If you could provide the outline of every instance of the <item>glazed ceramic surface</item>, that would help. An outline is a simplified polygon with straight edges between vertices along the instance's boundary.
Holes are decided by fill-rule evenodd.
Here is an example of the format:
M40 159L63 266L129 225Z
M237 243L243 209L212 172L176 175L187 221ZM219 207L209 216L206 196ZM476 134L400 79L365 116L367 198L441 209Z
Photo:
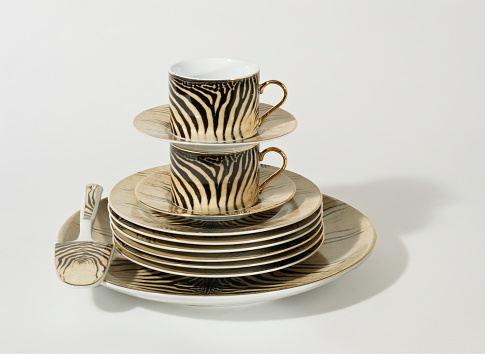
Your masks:
M202 142L183 139L174 135L170 126L170 112L169 105L162 105L150 109L143 112L136 116L133 123L136 129L145 134L154 138L159 139L173 143L183 144L211 146L229 146L234 149L240 149L248 145L253 145L262 142L278 138L290 133L297 127L297 122L293 115L282 109L278 108L263 122L254 136L240 140L236 143L224 141L217 141L213 142L205 141ZM259 117L261 117L273 107L263 103L259 103Z
M286 170L282 173L291 179L296 187L295 195L287 202L278 208L250 215L241 219L225 221L211 221L186 219L186 217L169 215L165 213L154 211L138 201L135 194L135 187L142 179L161 169L161 166L137 173L126 178L113 187L109 197L109 203L112 210L122 218L145 228L179 234L212 236L221 235L238 235L271 230L293 224L311 215L320 207L322 197L319 189L313 182L293 172ZM276 168L267 165L267 168L275 172Z
M171 203L191 212L206 215L225 216L229 213L236 213L240 215L257 204L261 194L269 183L285 169L287 164L287 157L283 151L274 147L268 148L261 152L259 150L259 144L239 151L220 153L194 151L188 148L181 148L171 143L170 150ZM283 162L281 168L260 181L260 164L266 153L273 151L281 155ZM277 204L281 204L290 198L281 198Z
M64 282L70 285L87 287L94 286L103 280L106 274L111 259L113 255L113 245L110 243L93 241L92 236L92 230L93 224L101 198L103 189L100 185L94 184L87 184L83 194L83 207L81 211L80 230L79 234L76 240L60 243L56 243L55 247L54 256L56 271L60 279Z
M176 242L176 236L172 241L150 237L131 230L125 227L113 218L111 218L111 226L119 233L127 238L136 242L154 249L183 252L186 254L201 253L205 254L212 253L228 253L254 250L283 244L297 239L305 235L315 229L321 222L321 214L319 214L317 219L310 223L302 229L283 236L261 241L246 243L236 243L230 236L227 244L216 243L216 244L208 242L204 244L193 244ZM250 234L247 236L253 236L252 241L254 240L254 236L260 234ZM218 236L219 240L224 236ZM236 236L238 239L240 236Z
M221 235L217 234L201 235L194 235L174 234L162 231L148 229L132 223L122 218L108 208L112 222L117 226L121 226L139 235L147 237L154 240L160 241L159 246L163 241L163 245L168 246L170 245L183 247L187 249L191 246L196 247L202 246L213 247L225 246L236 247L251 247L256 244L281 238L302 230L312 223L321 218L321 207L308 217L296 223L280 228L256 233L252 233L232 235Z
M254 136L257 132L259 126L272 111L268 112L265 116L259 118L259 95L268 84L275 84L281 87L284 92L283 98L274 108L278 108L286 99L287 94L286 88L281 82L274 80L259 84L259 69L253 64L239 60L215 58L204 58L183 61L172 66L170 70L169 80L170 122L172 133L180 138L196 141L237 141Z
M141 252L157 257L170 259L176 261L181 261L205 263L211 263L230 262L260 258L264 258L282 253L294 249L298 247L319 233L322 226L321 220L313 229L297 238L281 244L269 246L251 250L226 252L191 252L167 250L151 246L137 241L127 236L115 225L111 224L113 234L122 245L127 245Z
M134 263L119 255L111 264L103 285L115 291L150 300L178 304L204 306L225 306L249 304L292 296L316 288L334 280L357 267L370 255L376 239L375 230L370 220L362 213L346 203L328 196L323 196L323 220L325 224L325 242L314 255L292 267L263 275L250 277L213 279L179 276L150 269ZM107 207L107 200L103 199L94 223L93 239L97 241L111 242L112 238ZM79 233L79 212L75 212L63 225L58 236L58 242L74 241Z
M171 183L170 166L163 166L157 171L141 180L135 187L135 193L138 200L150 208L167 214L184 216L198 218L204 220L221 220L244 216L272 209L278 207L291 199L296 191L296 187L292 180L284 175L280 175L271 181L259 196L255 204L247 208L229 212L223 212L216 206L211 213L210 210L206 212L202 211L190 210L180 207L172 202L173 184ZM257 186L262 183L272 175L272 169L268 169L264 166L260 169L259 178L260 182L255 184ZM206 197L203 203L199 203L199 207L202 204L209 205ZM213 198L220 200L217 196Z
M304 240L298 242L287 249L280 248L281 252L274 252L266 254L262 254L257 257L245 257L230 259L225 259L221 258L213 259L209 262L207 257L201 260L197 259L193 259L175 260L175 259L152 254L139 249L130 244L123 241L116 232L112 234L122 249L140 258L140 260L147 260L159 264L160 270L163 270L167 265L186 269L193 272L212 270L216 276L218 271L236 271L235 268L245 268L269 264L279 262L290 258L305 252L313 246L323 237L321 225L310 237L305 237ZM219 254L211 254L214 255L221 255Z
M141 257L121 246L116 238L113 238L113 242L120 253L125 257L135 263L151 269L177 275L205 278L224 278L243 277L267 273L292 266L304 260L317 251L323 241L323 235L320 235L311 248L302 253L285 260L269 264L252 266L241 268L213 269L206 268L191 268L174 265L163 264L149 260Z

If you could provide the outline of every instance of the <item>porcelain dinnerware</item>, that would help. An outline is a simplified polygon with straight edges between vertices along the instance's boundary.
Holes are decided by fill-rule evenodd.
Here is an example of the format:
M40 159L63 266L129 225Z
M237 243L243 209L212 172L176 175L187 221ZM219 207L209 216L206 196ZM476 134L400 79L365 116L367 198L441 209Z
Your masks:
M172 195L174 186L171 181L170 166L164 166L157 171L141 180L135 187L135 193L138 200L150 208L169 214L174 215L186 216L203 220L227 220L265 211L278 207L291 199L296 191L296 186L290 179L284 175L280 175L270 181L269 183L259 196L255 204L246 208L230 211L223 212L218 208L206 211L197 211L184 208L174 204L172 200ZM273 173L272 169L268 169L264 164L259 172L259 185L263 184L265 180L269 179ZM217 193L221 194L223 193L220 189ZM237 190L238 186L234 183L233 184ZM226 186L232 184L226 182ZM204 195L201 191L199 195ZM199 188L203 188L202 184Z
M109 208L111 222L121 229L128 237L133 237L140 242L140 237L147 237L153 245L163 248L177 250L181 248L186 251L193 250L194 252L202 247L206 253L211 249L217 250L224 246L228 248L247 248L259 245L263 242L269 242L301 231L318 221L321 217L321 207L312 214L304 219L284 227L258 232L251 232L244 234L228 234L222 235L218 234L194 235L187 235L179 233L175 234L164 231L159 231L143 227L132 223L122 218ZM131 231L132 233L125 232L125 229Z
M310 248L299 254L287 259L278 262L241 268L225 268L221 269L199 268L193 268L175 265L162 264L139 256L121 245L116 238L112 239L118 251L124 256L133 262L152 269L172 274L205 278L227 278L247 276L273 272L277 270L286 268L296 264L304 260L317 251L323 241L323 235L320 235L316 241L312 244Z
M323 226L321 220L310 231L293 240L276 245L271 245L257 249L241 251L237 250L230 252L212 252L208 253L202 252L195 252L175 251L163 249L141 243L129 237L125 234L115 225L111 224L113 234L122 245L127 245L140 252L162 259L169 259L173 261L190 262L197 262L206 264L211 263L231 262L261 258L272 256L289 251L298 247L302 244L306 242L317 234Z
M284 84L276 80L269 80L259 85L259 68L254 64L239 60L220 58L202 58L183 61L175 64L170 68L169 76L170 123L173 134L183 139L195 141L237 141L254 136L257 132L259 125L276 109L283 104L287 96L287 91ZM283 89L283 99L265 114L259 118L259 95L263 93L265 86L275 84Z
M92 238L92 230L102 193L102 186L95 184L87 184L83 194L83 205L80 216L80 230L77 240L73 240L66 242L56 243L54 252L56 270L59 277L62 281L70 285L79 286L95 286L104 279L112 256L113 244L105 242L95 242Z
M302 229L288 234L283 234L282 236L276 235L277 237L259 241L258 234L252 234L246 235L245 241L250 240L250 243L238 243L234 238L238 239L242 236L226 237L226 244L220 243L191 244L178 242L177 237L170 241L146 236L138 232L133 231L125 227L113 218L111 218L111 227L115 229L118 233L135 242L153 249L173 251L183 252L185 254L202 253L206 254L215 253L228 253L255 250L288 243L301 237L314 230L321 222L321 214L319 214L317 219L310 223ZM224 241L224 237L217 236L222 242Z
M162 105L147 110L136 116L133 122L136 129L142 133L154 138L169 142L183 145L198 146L228 146L236 149L240 149L245 146L252 145L281 137L290 133L297 127L297 122L294 116L288 112L280 108L276 109L269 117L265 119L254 136L240 140L236 143L224 141L193 141L183 139L174 135L170 126L170 114L169 105ZM269 104L259 103L259 117L263 116L272 108Z
M367 259L373 248L376 237L375 230L370 220L359 211L346 203L328 196L323 196L323 220L325 224L325 242L313 256L291 267L262 276L256 276L216 279L180 276L154 270L134 263L120 255L112 261L105 280L102 285L112 290L149 300L177 304L203 306L227 306L248 304L278 299L302 293L326 284L354 269ZM112 236L109 222L108 203L107 199L103 199L94 223L93 240L103 242L111 242ZM79 210L66 221L59 232L57 243L75 240L79 233Z
M109 202L111 209L120 217L142 227L160 231L164 231L176 234L207 236L248 234L249 233L266 231L290 225L306 218L316 211L321 205L321 193L319 189L314 183L302 176L287 170L282 173L291 179L296 187L295 195L287 202L278 208L259 213L253 214L241 219L226 221L214 221L196 220L155 211L139 202L134 192L137 184L144 178L161 169L158 167L139 172L124 179L114 186L110 193ZM267 166L275 173L277 168Z

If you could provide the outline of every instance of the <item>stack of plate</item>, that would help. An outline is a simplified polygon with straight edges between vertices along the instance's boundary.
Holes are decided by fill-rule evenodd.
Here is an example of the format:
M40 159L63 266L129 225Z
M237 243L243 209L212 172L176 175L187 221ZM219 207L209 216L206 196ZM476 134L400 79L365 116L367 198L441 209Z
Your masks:
M193 215L186 210L179 210L169 203L165 206L163 199L164 178L169 172L169 166L162 166L137 173L124 179L112 189L109 199L110 220L114 243L121 254L128 259L140 265L163 272L187 276L220 278L252 275L270 272L289 267L306 259L317 251L324 239L324 227L322 219L322 196L317 186L307 179L293 172L287 171L273 180L273 188L267 188L267 196L263 193L260 198L262 207L238 211L237 215L231 214L215 216ZM281 196L276 198L273 191L278 189L278 185L288 185L292 186L291 193L285 192L286 200L281 204ZM276 171L274 167L262 165L262 178ZM152 186L155 193L151 195L147 186ZM263 203L269 200L273 202Z
M251 63L217 58L191 60L172 66L169 78L170 103L141 112L133 122L137 130L151 137L170 143L171 164L141 171L122 180L111 190L108 200L102 198L93 228L92 240L106 244L112 241L119 252L111 263L103 285L120 292L152 300L191 305L225 305L244 304L294 295L322 285L355 268L369 256L375 241L375 230L367 217L344 202L322 195L318 187L308 179L286 169L287 159L285 153L277 147L269 147L260 152L260 144L290 134L298 125L293 115L280 108L287 96L286 87L280 81L270 80L259 85L259 69ZM80 232L79 214L75 213L64 225L59 234L58 243L75 241ZM259 96L268 84L275 84L283 88L284 98L275 106L259 103ZM270 150L281 155L284 164L279 168L259 164ZM83 251L77 256L83 264L94 256ZM328 237L323 246L325 236L324 227ZM185 77L180 71L185 66Z

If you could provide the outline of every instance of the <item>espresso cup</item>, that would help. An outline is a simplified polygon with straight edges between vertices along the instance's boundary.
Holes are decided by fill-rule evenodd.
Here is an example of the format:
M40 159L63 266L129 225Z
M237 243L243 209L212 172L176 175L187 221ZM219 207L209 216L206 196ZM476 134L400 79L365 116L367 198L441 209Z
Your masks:
M284 84L276 80L269 80L259 85L259 68L254 64L240 60L217 58L202 58L182 61L172 66L169 72L169 83L170 121L172 133L180 138L196 141L212 142L225 141L236 141L254 136L262 122L275 110L283 104L287 96L287 91ZM268 84L275 84L283 88L284 96L280 102L259 118L259 96Z
M259 152L259 144L243 150L223 152L218 151L206 152L190 150L171 143L171 186L172 202L179 207L189 210L216 214L241 210L252 206L258 201L259 195L270 181L280 174L286 168L287 160L285 153L276 147L271 147ZM283 159L283 166L260 185L259 180L260 162L269 151L279 152Z

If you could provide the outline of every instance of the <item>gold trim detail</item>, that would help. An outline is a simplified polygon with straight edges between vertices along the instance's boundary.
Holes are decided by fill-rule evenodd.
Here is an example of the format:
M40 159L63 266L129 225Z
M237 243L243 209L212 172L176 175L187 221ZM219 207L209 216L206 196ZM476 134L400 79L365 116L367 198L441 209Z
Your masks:
M283 164L281 168L275 172L265 181L262 184L259 188L259 193L262 193L263 190L267 185L272 180L285 170L285 169L287 165L287 157L285 153L280 149L275 147L270 147L263 150L260 154L260 160L261 162L266 154L266 153L271 151L276 152L282 156L283 160Z
M287 95L287 89L285 85L281 82L277 80L269 80L260 85L259 93L261 94L264 92L264 88L269 85L271 84L275 84L281 87L283 90L284 95L282 100L262 116L259 119L259 121L258 126L262 126L261 125L266 118L277 109L286 101Z

